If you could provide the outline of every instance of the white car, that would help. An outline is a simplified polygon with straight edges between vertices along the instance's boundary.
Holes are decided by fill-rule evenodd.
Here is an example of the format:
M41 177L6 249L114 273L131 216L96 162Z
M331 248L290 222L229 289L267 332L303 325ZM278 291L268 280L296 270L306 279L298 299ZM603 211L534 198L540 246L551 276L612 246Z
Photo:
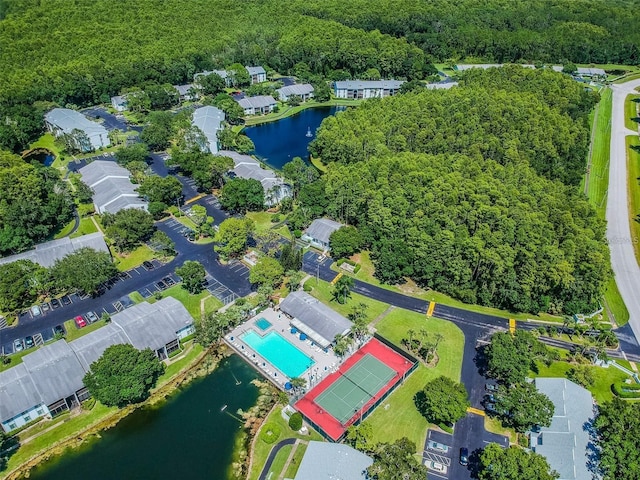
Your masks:
M447 470L447 466L441 463L433 461L428 461L427 460L426 465L428 469L439 473L446 474Z
M39 306L35 305L31 307L31 311L33 318L42 314L42 312Z

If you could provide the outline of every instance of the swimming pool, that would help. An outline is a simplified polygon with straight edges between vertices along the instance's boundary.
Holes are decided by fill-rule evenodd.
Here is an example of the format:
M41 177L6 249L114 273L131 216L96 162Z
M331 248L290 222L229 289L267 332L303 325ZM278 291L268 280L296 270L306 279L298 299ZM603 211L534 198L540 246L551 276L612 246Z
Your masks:
M264 331L273 325L269 322L269 321L262 317L255 321L255 325L261 330Z
M263 337L259 335L254 331L250 330L241 337L242 340L278 369L290 378L298 377L308 368L315 363L314 361L276 332L272 331Z

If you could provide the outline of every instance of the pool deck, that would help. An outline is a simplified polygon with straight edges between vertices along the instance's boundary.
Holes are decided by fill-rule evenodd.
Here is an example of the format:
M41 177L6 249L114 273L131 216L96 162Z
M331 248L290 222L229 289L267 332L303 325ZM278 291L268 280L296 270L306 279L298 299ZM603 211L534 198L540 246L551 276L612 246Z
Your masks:
M225 342L237 353L280 389L284 390L285 383L289 381L288 377L248 345L240 339L244 333L252 330L260 336L264 336L273 331L279 333L282 337L301 351L315 362L310 369L309 367L299 376L307 381L307 392L329 374L337 370L341 362L340 358L335 355L331 348L326 354L320 347L312 346L311 340L300 341L299 334L291 334L289 320L285 314L269 308L261 312L236 328L224 337ZM262 317L270 322L271 326L265 330L261 330L254 322Z

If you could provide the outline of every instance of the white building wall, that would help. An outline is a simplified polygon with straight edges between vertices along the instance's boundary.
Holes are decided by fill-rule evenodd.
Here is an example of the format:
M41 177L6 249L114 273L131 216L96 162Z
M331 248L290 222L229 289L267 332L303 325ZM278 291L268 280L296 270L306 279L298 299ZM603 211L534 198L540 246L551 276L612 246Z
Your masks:
M41 404L32 407L18 415L17 415L10 419L2 422L2 429L7 433L19 428L38 418L50 413L46 405Z

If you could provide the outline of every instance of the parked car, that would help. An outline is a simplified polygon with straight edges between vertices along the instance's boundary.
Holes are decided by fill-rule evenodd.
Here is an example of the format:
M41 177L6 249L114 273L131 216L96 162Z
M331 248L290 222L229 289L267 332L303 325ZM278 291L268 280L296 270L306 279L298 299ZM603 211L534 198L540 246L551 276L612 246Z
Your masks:
M488 401L485 405L485 410L489 412L496 413L497 413L496 407L495 403L489 402Z
M486 401L490 403L495 403L495 395L492 393L485 395L485 397Z
M60 307L60 302L57 298L53 298L50 303L51 303L51 307L54 309L56 309Z
M87 324L85 319L81 316L76 316L74 320L78 328L82 328L86 326Z
M42 312L39 306L35 305L31 307L31 312L33 317L39 316L43 313Z
M90 323L92 323L98 321L99 319L95 312L91 311L85 314L86 318Z
M175 281L170 277L165 277L162 279L167 286L171 286L175 284Z
M460 459L459 461L461 465L466 466L468 465L469 459L468 449L464 447L463 446L460 450Z
M157 281L155 285L159 290L163 290L167 288L167 285L162 281Z
M55 325L53 329L54 335L63 336L65 336L66 333L63 326L61 325Z
M21 339L16 339L13 344L14 348L14 352L16 352L16 353L21 351L25 348Z
M71 304L72 302L68 295L64 295L66 296L61 297L60 301L61 301L63 305L67 306Z
M42 303L40 307L43 312L49 311L50 308L48 303Z
M447 468L444 464L431 460L426 463L426 465L428 469L436 472L443 473L443 474L447 472Z
M485 385L485 390L489 392L497 392L498 388L499 387L495 384L487 383Z
M35 346L35 344L34 340L32 336L27 336L25 339L25 346L27 349L31 348Z
M152 270L154 269L154 265L150 262L148 261L144 261L143 263L143 267L148 270Z

